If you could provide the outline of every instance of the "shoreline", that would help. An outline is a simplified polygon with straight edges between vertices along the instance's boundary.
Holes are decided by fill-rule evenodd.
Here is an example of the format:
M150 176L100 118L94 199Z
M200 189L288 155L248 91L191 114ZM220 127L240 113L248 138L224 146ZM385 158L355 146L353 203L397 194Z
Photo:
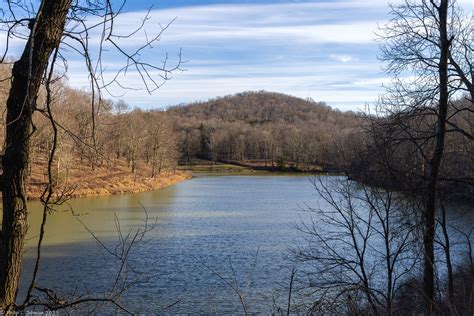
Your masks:
M189 163L184 163L178 166L178 170L197 172L222 173L237 174L265 173L284 174L293 174L336 175L345 174L342 169L327 166L311 165L306 165L303 167L297 167L293 164L289 164L282 167L266 165L259 163L232 161L215 161L215 162L203 160L196 160Z
M145 192L159 190L193 178L192 173L183 171L177 171L173 173L165 176L155 178L141 179L143 182L139 183L137 182L136 186L132 186L122 187L120 182L106 186L89 188L80 187L72 191L67 197L73 199L78 198L100 196L114 195L129 194ZM34 184L29 186L27 190L28 200L31 201L38 201L42 192L39 186Z
M81 163L68 170L65 181L56 188L56 197L64 193L69 199L76 198L100 196L129 194L159 190L167 187L193 178L193 173L210 173L234 175L269 174L277 174L281 175L290 174L336 175L335 170L325 170L321 168L309 170L296 170L292 168L279 169L274 167L232 162L217 162L201 161L188 165L180 165L176 170L163 172L154 178L150 178L150 168L143 163L134 174L128 170L124 161L115 159L112 164L92 170ZM38 201L45 187L43 166L41 162L35 164L27 187L28 201Z
M163 170L154 177L151 177L152 171L150 167L144 163L138 163L134 172L132 172L125 161L116 159L105 165L99 166L93 169L83 164L76 159L72 159L66 167L58 172L57 183L53 199L62 195L68 198L75 198L136 193L157 190L188 180L192 178L192 172L184 170ZM32 165L31 173L29 176L27 187L27 196L29 201L39 200L43 191L47 184L47 178L45 174L45 161L35 161Z

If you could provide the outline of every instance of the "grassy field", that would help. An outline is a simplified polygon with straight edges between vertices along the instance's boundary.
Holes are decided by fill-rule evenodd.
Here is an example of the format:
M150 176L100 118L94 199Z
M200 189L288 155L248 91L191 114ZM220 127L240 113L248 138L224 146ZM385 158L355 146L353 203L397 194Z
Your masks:
M186 165L180 165L177 170L197 172L214 173L212 172L219 173L252 173L256 171L251 168L235 165L216 162L213 163L208 161L202 160L193 160L190 164Z

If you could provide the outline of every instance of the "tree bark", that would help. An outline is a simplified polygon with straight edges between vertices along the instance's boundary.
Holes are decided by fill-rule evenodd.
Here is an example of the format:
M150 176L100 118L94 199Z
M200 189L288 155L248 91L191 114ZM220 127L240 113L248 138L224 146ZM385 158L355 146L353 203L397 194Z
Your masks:
M27 209L26 182L29 159L29 141L32 131L32 115L39 90L53 50L58 48L63 34L67 13L71 4L71 0L42 0L36 19L30 22L31 35L20 58L13 66L11 87L7 101L7 113L5 147L5 152L2 164L4 173L3 202L3 218L0 245L0 310L14 309L19 283L24 242L28 227L27 220Z
M441 226L445 242L444 246L444 250L446 259L446 264L448 280L448 297L450 305L450 309L454 307L454 288L453 271L453 267L451 259L451 251L450 242L447 225L446 214L446 209L445 205L441 202Z
M446 124L449 98L448 83L448 63L450 44L447 33L448 0L442 0L437 8L439 16L439 36L440 58L438 67L439 81L439 99L436 131L435 134L435 147L432 158L430 162L430 168L426 198L424 219L425 223L424 242L424 292L428 313L433 315L434 311L435 288L434 283L434 250L435 228L435 219L438 181L439 171L443 155L446 130Z

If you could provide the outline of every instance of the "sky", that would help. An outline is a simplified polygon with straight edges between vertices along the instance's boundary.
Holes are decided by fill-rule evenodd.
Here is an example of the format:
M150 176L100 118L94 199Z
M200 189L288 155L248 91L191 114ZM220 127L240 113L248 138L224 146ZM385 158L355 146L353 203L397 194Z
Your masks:
M343 110L363 110L366 104L373 103L383 91L382 84L388 80L378 59L379 51L376 32L388 19L388 0L319 0L315 1L261 0L247 1L197 0L129 0L125 7L126 12L117 19L114 29L117 34L126 34L140 24L150 7L150 18L143 29L132 37L118 40L120 44L126 51L131 52L148 38L158 34L160 27L173 21L154 46L143 50L140 57L142 61L160 65L167 58L169 67L177 62L179 52L186 63L182 64L183 71L175 71L172 76L161 88L151 94L144 89L137 71L129 70L126 77L119 76L121 84L134 88L125 90L117 85L111 87L105 96L114 100L122 99L133 107L138 106L146 109L202 100L250 90L263 90L279 92L324 102L333 107ZM89 85L83 58L64 45L65 55L68 59L68 80L73 87L86 89ZM110 78L127 62L111 45L103 54L103 64L106 77ZM90 33L90 47L94 46L101 34ZM97 58L98 50L92 49L92 58ZM160 74L153 70L155 78Z

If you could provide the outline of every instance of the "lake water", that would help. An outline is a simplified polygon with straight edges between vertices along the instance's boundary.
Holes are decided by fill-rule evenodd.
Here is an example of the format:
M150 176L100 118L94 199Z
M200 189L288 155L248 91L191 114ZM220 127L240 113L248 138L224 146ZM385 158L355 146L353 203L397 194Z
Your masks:
M292 263L287 259L288 249L302 244L304 238L293 226L308 219L308 214L299 210L306 202L315 206L319 201L309 177L293 175L221 176L211 175L198 175L193 179L158 191L127 195L75 199L48 218L38 286L55 288L62 293L73 293L102 292L110 286L119 263L98 245L79 220L109 247L113 247L118 240L116 215L123 236L142 225L147 210L151 225L156 219L156 227L146 235L145 240L130 252L130 262L134 269L144 273L138 285L128 290L121 302L130 309L140 313L214 313L218 314L243 313L243 308L236 290L242 295L249 313L271 313L277 306L284 307L286 297L278 290L288 283ZM35 239L40 221L39 203L32 203L30 219L31 226L23 277L23 285L30 278ZM474 221L471 215L467 220L471 228Z

